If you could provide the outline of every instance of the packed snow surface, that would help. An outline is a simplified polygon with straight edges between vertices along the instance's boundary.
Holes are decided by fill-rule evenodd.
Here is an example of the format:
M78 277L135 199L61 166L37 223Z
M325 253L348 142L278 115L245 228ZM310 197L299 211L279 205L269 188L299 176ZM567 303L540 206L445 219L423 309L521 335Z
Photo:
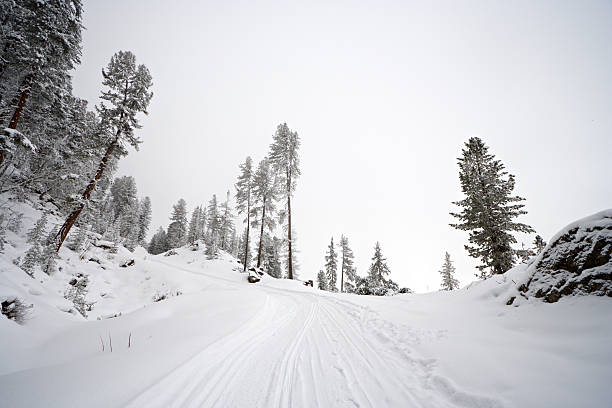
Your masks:
M122 248L115 254L94 246L81 255L62 248L61 270L49 278L40 272L33 280L11 262L24 249L24 244L16 234L9 233L6 249L0 256L0 299L16 296L33 306L28 320L22 326L0 316L0 406L16 407L412 407L612 407L612 299L591 296L566 298L557 303L523 302L517 307L504 305L517 282L525 278L528 268L522 264L508 273L457 291L377 297L322 292L295 281L279 280L266 276L257 284L249 284L237 261L225 253L217 260L207 261L202 250L177 249L174 256L150 256L141 248L132 253ZM95 303L86 320L75 312L64 296L69 281L75 273L88 274L90 281L87 300ZM37 220L35 213L25 215L26 229ZM136 260L134 266L119 267L130 259Z

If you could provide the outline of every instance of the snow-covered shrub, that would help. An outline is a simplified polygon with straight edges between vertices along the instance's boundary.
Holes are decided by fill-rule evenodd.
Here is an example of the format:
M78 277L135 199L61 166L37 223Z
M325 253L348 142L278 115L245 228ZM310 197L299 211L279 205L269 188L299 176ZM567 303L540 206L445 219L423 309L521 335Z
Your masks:
M1 305L1 314L5 316L10 320L12 320L19 324L23 324L27 319L31 309L33 305L27 305L20 299L16 297L10 297L2 300Z
M172 291L158 292L154 294L152 298L153 302L158 302L169 299L171 297L178 296L182 295L182 292L178 290L174 290L176 291Z
M398 285L390 279L374 279L370 277L362 278L357 277L355 289L349 288L355 293L361 295L387 296L391 296L397 293L411 293L411 290L407 288L400 289Z
M65 293L64 297L72 302L75 308L83 317L87 318L87 312L92 310L94 302L87 302L85 298L88 290L87 287L89 283L89 279L88 276L78 272L73 279L69 282L69 286Z
M178 255L178 254L179 253L174 250L170 250L168 251L163 255L167 257L169 256Z

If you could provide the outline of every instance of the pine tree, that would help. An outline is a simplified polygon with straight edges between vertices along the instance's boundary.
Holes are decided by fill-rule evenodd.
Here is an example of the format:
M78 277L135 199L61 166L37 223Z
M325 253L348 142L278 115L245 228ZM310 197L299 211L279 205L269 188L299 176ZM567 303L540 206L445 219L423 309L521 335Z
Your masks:
M447 251L445 254L445 259L442 268L439 272L442 278L441 290L449 291L454 290L459 288L459 281L454 277L455 269L450 258L450 255Z
M152 212L151 205L151 199L147 196L141 201L138 216L138 232L137 239L139 244L144 246L151 221L151 216Z
M45 212L32 228L26 233L27 241L25 242L33 244L36 243L40 243L45 233L45 230L48 219L47 213Z
M218 253L219 243L220 221L219 210L216 195L213 196L208 205L207 213L208 217L207 223L206 248L206 253L209 259L215 259Z
M220 231L220 248L225 251L229 251L231 246L231 242L230 238L234 229L234 216L230 204L230 192L228 189L226 196L226 200L221 204L220 211L220 221L219 225Z
M335 292L338 290L336 285L337 281L337 254L334 247L333 236L332 238L325 257L325 268L327 276L327 281L329 290Z
M81 251L83 248L87 239L87 232L90 228L90 226L86 225L88 226L83 226L79 227L77 235L68 244L70 249L77 252Z
M239 214L246 214L246 230L244 234L244 241L241 245L245 246L239 250L244 256L244 258L240 258L243 263L243 271L246 271L247 264L248 260L246 258L249 252L247 248L249 248L250 225L251 221L250 218L251 214L252 194L254 178L254 175L252 167L252 160L250 156L248 156L243 164L240 165L240 174L237 182L235 186L236 190L236 196L237 210Z
M198 206L193 210L190 223L189 224L188 238L188 242L193 245L199 238L199 230L201 222L201 208Z
M167 251L169 248L167 242L167 236L165 231L161 226L153 236L148 247L148 252L154 255L160 254Z
M265 157L259 164L256 172L254 176L252 216L253 214L253 227L260 227L260 237L257 252L257 267L261 265L264 235L266 230L273 231L276 226L274 219L276 209L275 202L278 191L278 186L276 182L276 178L271 169L269 160Z
M465 144L466 148L462 150L462 157L458 159L460 171L459 176L463 193L467 196L463 200L452 203L462 208L460 213L450 213L461 222L450 225L458 230L469 231L469 241L471 245L464 245L471 257L480 258L482 264L478 266L480 273L479 277L483 279L493 274L500 274L505 272L513 266L514 262L513 258L514 252L511 245L517 242L511 232L533 232L532 228L525 224L513 222L515 218L526 213L521 202L523 198L511 195L515 184L514 176L504 171L504 165L488 152L488 147L478 137L473 137Z
M108 88L102 92L101 99L109 103L109 107L101 102L98 112L101 119L101 130L108 135L111 141L107 148L94 177L90 180L81 197L81 201L76 208L68 217L58 233L56 249L58 252L70 230L83 210L98 182L101 178L108 163L116 149L122 154L127 154L126 143L137 149L141 140L134 135L134 130L141 127L135 115L141 112L146 114L147 107L153 95L149 90L152 84L152 78L147 68L143 65L136 66L135 56L130 52L120 51L112 57L111 61L103 73L104 80L102 84Z
M326 291L330 289L328 287L327 276L323 270L320 270L317 275L318 289Z
M30 1L2 1L2 29L0 63L0 102L4 105L0 111L0 125L8 118L8 113L12 111L8 125L9 129L16 129L27 103L32 96L39 100L54 101L65 101L64 95L70 80L69 72L80 62L81 50L80 46L82 26L82 5L80 0L58 0L52 2ZM6 106L5 97L11 91L14 96ZM0 166L5 158L0 153Z
M354 256L353 252L349 246L348 238L342 235L340 241L341 263L341 282L340 291L344 293L345 281L345 275L348 285L352 288L355 282L356 278L356 271L354 265Z
M376 242L375 247L375 251L374 255L372 259L372 263L369 269L369 276L373 281L377 283L381 283L385 281L384 277L390 274L390 271L386 263L386 258L383 257L381 249L379 242Z
M263 260L263 268L266 273L273 277L278 278L282 278L282 267L281 263L280 254L281 240L275 237L271 237L266 234L264 255Z
M529 259L536 255L536 253L530 248L525 248L525 247L524 243L521 243L521 249L516 249L515 253L518 259L523 263L528 263Z
M168 227L167 238L167 242L170 248L170 249L180 247L185 245L187 238L187 212L185 200L181 198L173 207L173 211L170 218L171 222Z
M42 250L40 262L41 266L41 270L48 275L52 275L56 270L56 264L59 257L55 249L55 238L57 234L57 227L47 236L43 250Z
M533 244L536 255L540 253L546 246L546 243L540 235L536 235L535 239Z
M238 259L244 262L243 267L243 271L246 271L246 268L250 266L252 258L251 251L251 246L249 242L248 235L248 228L245 228L241 237L239 241L239 246Z
M276 171L279 177L286 203L286 209L288 220L287 235L287 257L288 279L294 279L294 266L293 247L294 243L292 239L293 230L292 227L291 198L295 190L297 179L300 175L298 150L300 145L300 140L297 132L292 132L285 123L278 126L273 138L273 143L270 148L269 159L273 167Z

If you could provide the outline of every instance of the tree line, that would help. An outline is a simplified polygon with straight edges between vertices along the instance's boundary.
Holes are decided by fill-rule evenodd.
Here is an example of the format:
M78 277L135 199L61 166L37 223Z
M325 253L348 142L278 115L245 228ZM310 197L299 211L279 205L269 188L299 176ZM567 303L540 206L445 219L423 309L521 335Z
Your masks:
M201 242L209 259L217 258L220 249L238 258L243 265L243 271L252 265L277 278L284 277L291 279L296 277L299 266L296 260L296 236L292 223L291 202L300 173L299 164L299 152L300 142L299 135L288 127L285 122L277 126L268 154L255 166L250 155L239 166L239 173L235 186L234 196L237 215L232 207L230 190L221 204L214 194L206 206L199 205L192 211L189 223L187 219L187 206L185 200L181 199L174 205L167 230L161 227L153 236L148 246L149 253L158 254L189 244L196 250ZM242 217L244 228L240 233L235 223L236 215Z

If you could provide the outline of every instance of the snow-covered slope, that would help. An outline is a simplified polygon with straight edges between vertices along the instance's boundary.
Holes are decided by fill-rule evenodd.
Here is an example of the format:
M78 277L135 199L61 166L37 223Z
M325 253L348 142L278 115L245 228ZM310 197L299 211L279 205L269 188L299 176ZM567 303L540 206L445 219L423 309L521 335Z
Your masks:
M10 244L0 256L0 298L16 296L34 305L24 326L0 317L0 405L14 407L117 406L150 407L186 406L251 407L536 407L599 407L612 405L612 326L612 299L597 297L575 297L552 304L524 301L520 307L505 306L508 298L528 272L524 264L504 275L473 284L462 291L378 298L321 292L295 281L278 280L265 276L260 283L248 285L235 260L224 254L219 260L207 261L202 251L180 248L174 256L150 256L140 249L133 254L121 248L116 255L95 246L84 256L62 248L61 270L49 278L40 273L33 280L10 261L25 250L22 236L9 233ZM63 295L75 273L88 274L90 281L87 301L95 302L87 320L75 313ZM40 211L27 207L24 231L37 219ZM136 264L122 269L119 265L132 258ZM154 303L165 293L168 299Z

